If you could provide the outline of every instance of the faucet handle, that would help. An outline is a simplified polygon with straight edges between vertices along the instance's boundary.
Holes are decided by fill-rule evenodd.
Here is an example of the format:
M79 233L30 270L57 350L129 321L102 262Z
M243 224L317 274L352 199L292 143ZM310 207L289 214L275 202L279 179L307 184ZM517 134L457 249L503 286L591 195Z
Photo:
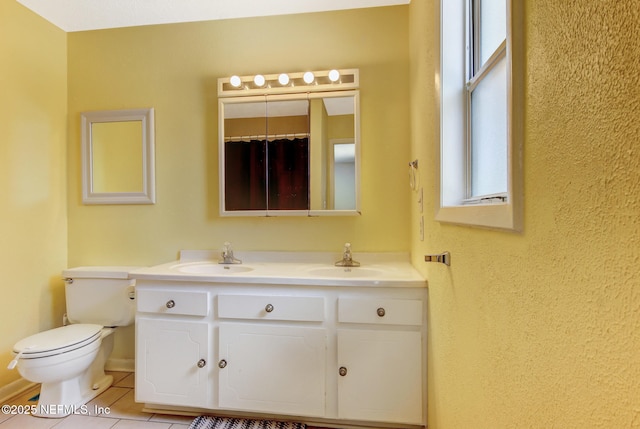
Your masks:
M222 259L223 260L218 263L225 264L238 264L242 263L242 261L234 257L233 251L231 248L231 243L229 242L224 242L224 245L221 253Z
M344 267L356 267L360 266L360 263L356 261L353 261L352 257L351 246L350 242L345 243L343 252L342 256L342 260L336 262L334 265Z

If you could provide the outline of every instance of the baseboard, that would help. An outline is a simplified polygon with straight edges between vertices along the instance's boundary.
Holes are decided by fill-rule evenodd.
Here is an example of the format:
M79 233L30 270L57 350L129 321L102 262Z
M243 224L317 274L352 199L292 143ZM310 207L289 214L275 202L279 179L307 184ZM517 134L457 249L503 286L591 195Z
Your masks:
M23 378L20 378L0 388L0 404L7 404L7 401L22 393L36 385L36 383L31 382Z
M135 372L135 359L108 359L105 365L105 370L109 371L128 372Z

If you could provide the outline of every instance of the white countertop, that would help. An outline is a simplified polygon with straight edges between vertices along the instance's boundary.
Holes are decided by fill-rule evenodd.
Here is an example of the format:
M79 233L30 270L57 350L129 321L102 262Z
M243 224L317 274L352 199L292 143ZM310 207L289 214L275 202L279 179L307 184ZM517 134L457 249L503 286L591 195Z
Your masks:
M360 267L336 267L334 263L342 258L342 253L318 252L234 252L237 259L242 260L242 264L219 264L220 251L204 251L182 250L180 254L180 259L155 266L137 269L130 272L131 278L143 280L220 283L264 284L329 286L426 287L427 282L410 263L408 254L398 253L353 253L353 260L361 263Z

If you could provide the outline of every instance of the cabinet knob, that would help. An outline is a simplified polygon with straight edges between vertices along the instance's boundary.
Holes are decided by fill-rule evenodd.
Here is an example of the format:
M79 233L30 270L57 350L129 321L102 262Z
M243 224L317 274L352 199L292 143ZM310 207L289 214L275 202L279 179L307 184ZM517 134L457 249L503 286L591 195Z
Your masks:
M218 365L221 369L226 367L227 365L227 361L223 359L221 360L220 360Z
M201 359L197 362L197 366L200 368L202 368L206 366L206 361L205 359Z
M175 301L173 300L168 300L170 301L167 301L166 306L168 309L169 307L169 309L174 307L175 305Z
M347 368L345 367L340 367L339 370L339 375L344 377L345 376L347 375Z
M265 311L268 313L272 312L274 310L274 306L271 304L267 304L265 308Z
M377 315L380 317L384 317L386 313L384 308L381 307L377 309Z

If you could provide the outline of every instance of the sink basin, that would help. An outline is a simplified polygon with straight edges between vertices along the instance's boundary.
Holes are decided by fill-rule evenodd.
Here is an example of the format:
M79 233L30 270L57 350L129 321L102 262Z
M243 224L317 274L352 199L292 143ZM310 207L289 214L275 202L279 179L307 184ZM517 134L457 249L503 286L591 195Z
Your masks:
M322 267L318 268L313 268L308 271L309 274L320 277L339 278L351 278L374 277L382 275L382 271L376 269L359 267Z
M185 263L172 266L171 269L182 273L193 274L207 274L218 275L242 273L253 271L252 267L243 265L227 264L220 264L216 262L197 262L195 263Z

